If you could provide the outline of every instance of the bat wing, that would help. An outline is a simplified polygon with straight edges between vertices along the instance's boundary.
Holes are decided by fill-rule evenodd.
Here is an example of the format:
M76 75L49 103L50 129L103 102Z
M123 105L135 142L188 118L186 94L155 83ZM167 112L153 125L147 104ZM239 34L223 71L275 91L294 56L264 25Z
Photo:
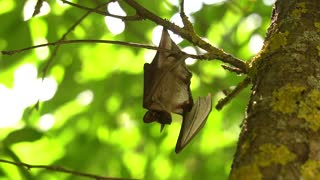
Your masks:
M144 66L144 83L143 100L143 106L144 108L148 108L149 105L151 100L151 95L150 95L153 83L153 78L154 74L152 70L153 69L151 64L145 63Z
M211 94L207 94L209 95L205 97L199 97L199 98L192 108L190 112L185 113L179 135L175 150L176 153L179 153L192 139L202 128L206 122L208 116L212 109L212 105Z

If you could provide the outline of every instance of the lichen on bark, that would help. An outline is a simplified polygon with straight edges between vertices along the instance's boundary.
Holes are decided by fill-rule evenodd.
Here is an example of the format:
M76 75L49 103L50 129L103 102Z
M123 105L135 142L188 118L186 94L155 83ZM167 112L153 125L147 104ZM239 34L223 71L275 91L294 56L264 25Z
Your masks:
M315 179L320 178L320 163L318 162L320 159L320 140L315 138L320 136L320 43L320 7L319 0L293 0L287 1L277 0L272 14L271 23L265 38L263 49L254 57L250 63L249 75L252 79L252 92L248 106L246 117L242 125L242 130L239 139L238 145L231 172L230 177L236 179L237 176L242 177L247 177L248 168L253 168L252 176L258 179Z
M272 100L270 106L271 106L273 111L284 113L292 113L298 110L299 104L302 98L302 92L306 90L306 87L305 87L301 85L296 85L289 83L287 84L279 89L279 90L273 92Z
M319 174L320 168L320 161L309 160L305 162L306 163L302 165L301 170L301 174L303 179L308 180L316 180L320 179L320 172Z

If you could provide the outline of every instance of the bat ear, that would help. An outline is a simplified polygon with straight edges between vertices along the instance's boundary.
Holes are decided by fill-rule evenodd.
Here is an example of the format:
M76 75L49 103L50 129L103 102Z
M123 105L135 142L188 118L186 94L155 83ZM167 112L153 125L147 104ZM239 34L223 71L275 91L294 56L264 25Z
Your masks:
M168 49L176 51L180 51L180 49L171 38L167 29L163 28L163 29L160 42L159 47L164 49Z
M164 128L165 124L171 124L172 121L170 113L169 113L162 111L158 111L160 112L150 110L146 112L143 119L144 123L148 123L157 122L161 124L160 132L162 132L163 128Z
M212 109L212 101L211 94L207 94L209 95L206 97L199 97L199 98L192 108L190 112L185 113L183 117L183 120L178 139L175 150L176 153L179 153L193 138L203 127L205 124L208 116Z
M164 128L165 126L166 125L161 123L161 126L160 131L161 133Z
M155 116L155 112L151 111L147 111L144 116L143 119L144 123L150 123L158 120L157 119Z
M164 27L163 29L160 42L159 47L165 49L171 49L172 45L172 41L168 32Z

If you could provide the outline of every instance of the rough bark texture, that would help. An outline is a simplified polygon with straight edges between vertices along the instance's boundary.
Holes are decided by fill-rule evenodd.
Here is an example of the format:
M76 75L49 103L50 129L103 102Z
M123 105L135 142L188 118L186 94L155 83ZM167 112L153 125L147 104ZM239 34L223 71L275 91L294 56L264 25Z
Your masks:
M244 120L240 137L230 176L230 179L288 179L292 180L297 179L320 179L320 58L320 0L278 0L275 5L272 15L271 24L266 37L263 49L254 59L251 64L251 74L253 81L252 95L248 106L246 119Z

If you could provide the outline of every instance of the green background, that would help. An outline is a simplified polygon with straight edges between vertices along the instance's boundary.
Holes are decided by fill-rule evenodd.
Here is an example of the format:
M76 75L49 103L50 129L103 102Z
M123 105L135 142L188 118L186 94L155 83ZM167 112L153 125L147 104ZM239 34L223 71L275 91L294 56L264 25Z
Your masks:
M246 104L248 103L250 86L220 111L213 109L205 126L201 131L181 153L175 154L174 149L181 125L181 116L173 115L174 121L160 133L160 124L144 124L142 118L146 110L142 108L143 80L143 64L152 59L156 51L111 44L95 44L83 43L62 45L53 60L46 76L58 85L53 97L49 100L40 102L39 110L33 107L37 102L25 98L36 94L33 81L39 82L46 64L52 53L54 47L31 50L9 56L0 54L0 124L10 124L0 126L0 158L15 161L20 161L31 164L54 165L83 172L113 177L152 179L227 179L235 150L241 122L244 117ZM264 37L269 24L272 7L261 0L231 0L215 4L203 4L201 10L191 13L196 32L212 43L239 58L248 61L256 53L249 50L249 43L253 35ZM86 11L66 5L62 6L59 1L47 0L51 10L48 14L24 21L23 10L26 1L0 0L0 50L9 50L23 48L42 43L45 38L49 43L60 39L70 26L83 15ZM66 39L102 39L126 41L152 45L152 31L157 25L147 20L141 21L125 22L125 31L116 35L110 32L102 15L91 14L72 32L68 35ZM222 90L234 86L245 77L223 70L218 60L211 61L198 61L188 67L193 74L191 87L194 99L212 93L214 106L223 96ZM0 179L44 179L49 180L72 179L82 179L71 175L40 169L25 170L12 165L0 163ZM180 9L168 1L140 1L142 5L161 17L169 20ZM95 7L102 2L86 0L75 2L89 7ZM134 11L121 2L121 6L127 13L133 15ZM44 122L51 122L52 126L44 128L40 125ZM183 48L191 45L183 40L179 45ZM11 123L12 119L18 119L17 122Z

